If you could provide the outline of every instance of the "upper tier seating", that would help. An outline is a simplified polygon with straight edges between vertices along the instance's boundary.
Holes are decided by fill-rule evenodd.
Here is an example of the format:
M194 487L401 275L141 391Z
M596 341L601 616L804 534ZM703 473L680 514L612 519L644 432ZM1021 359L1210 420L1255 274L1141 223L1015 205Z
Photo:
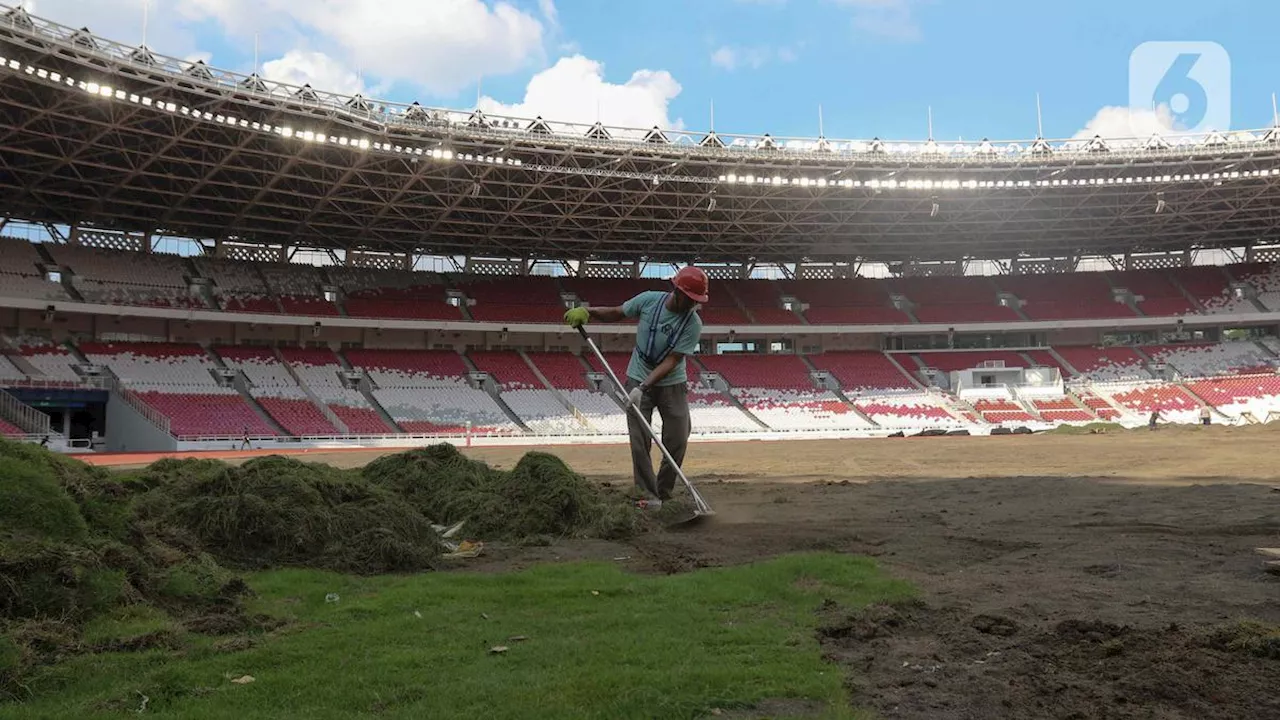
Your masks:
M1163 346L1154 346L1143 349L1154 361L1170 364L1183 375L1193 377L1204 377L1218 375L1249 374L1261 372L1273 372L1280 364L1280 360L1265 352L1251 341L1228 341L1223 343Z
M1080 376L1099 382L1143 380L1151 378L1142 357L1130 348L1118 347L1055 347L1055 351L1068 363L1077 370Z
M111 304L190 308L204 308L204 302L191 295L187 278L189 272L183 258L174 255L144 252L129 252L55 243L50 243L45 246L58 264L70 269L74 276L74 286L88 302Z
M565 309L556 280L549 277L520 276L516 277L500 277L484 280L471 280L457 287L476 303L468 307L475 321L491 322L562 323Z
M400 270L382 270L362 267L330 266L326 270L329 279L345 293L349 295L364 291L387 289L406 289L418 285L442 282L442 277L434 274Z
M1234 311L1235 301L1230 296L1230 278L1221 266L1196 266L1168 270L1169 277L1180 284L1184 289L1198 301L1200 312L1211 314ZM1252 306L1243 309L1247 312L1256 311Z
M40 255L32 244L22 240L0 236L0 297L6 296L44 300L71 300L63 285L46 280L39 266L42 262Z
M840 384L841 388L847 395L880 394L889 391L911 391L919 389L884 353L876 351L833 351L807 357L818 370L830 372Z
M1014 309L1000 305L995 284L987 277L908 277L891 279L885 282L892 293L903 295L914 304L913 313L921 323L1005 322L1020 320Z
M782 297L778 283L771 280L735 280L731 281L714 281L711 290L713 297L727 292L736 297L752 316L756 324L767 325L796 325L801 323L799 315L782 307ZM704 321L708 322L704 314Z
M736 296L728 289L731 283L738 284L742 283L733 281L718 281L712 280L709 292L708 302L700 307L699 314L704 325L717 325L740 326L750 324L750 320L739 305ZM780 297L776 306L780 308L781 303ZM791 323L796 323L799 319L793 319ZM754 289L748 289L747 292L754 292Z
M279 300L282 311L287 314L311 316L340 316L339 308L332 302L322 297L280 295Z
M667 291L671 290L671 282L664 280L643 278L639 279L571 278L561 278L561 284L567 292L573 293L591 307L606 307L621 306L628 300L642 292L654 290Z
M993 278L1000 288L1015 295L1024 302L1022 310L1031 320L1060 320L1134 317L1135 313L1130 307L1114 300L1111 286L1102 273L1080 273L1065 275L1034 275L1002 276Z
M1228 269L1235 278L1252 286L1257 292L1256 298L1263 306L1272 311L1280 311L1280 263L1273 264L1265 263L1253 263L1245 265L1229 266ZM1245 307L1244 312L1257 310L1253 307Z
M325 283L318 267L298 263L280 264L261 263L257 267L267 288L279 296L312 297L323 298L322 288Z
M953 372L978 368L983 363L989 361L1003 362L1005 368L1020 368L1027 367L1028 363L1017 352L997 350L976 350L974 351L943 351L921 352L916 354L924 363L926 367L934 368L943 372Z
M460 321L464 319L460 307L448 303L444 285L426 283L406 288L388 288L357 291L348 295L344 302L349 317L366 318L381 318Z
M1138 301L1138 307L1146 316L1173 316L1189 314L1197 312L1197 308L1173 283L1164 270L1139 270L1106 273L1114 287L1127 289L1143 299Z
M892 305L885 285L879 281L860 278L833 280L792 280L780 281L780 287L785 294L795 297L809 308L802 313L809 322L816 325L845 324L905 324L910 322L910 318Z

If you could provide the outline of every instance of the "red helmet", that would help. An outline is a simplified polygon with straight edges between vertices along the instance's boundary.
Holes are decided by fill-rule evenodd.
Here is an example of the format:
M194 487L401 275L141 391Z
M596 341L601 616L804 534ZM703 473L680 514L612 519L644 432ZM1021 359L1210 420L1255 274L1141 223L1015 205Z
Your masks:
M673 278L672 281L676 288L696 302L704 304L708 301L708 278L705 272L699 268L692 266L687 266L680 269Z

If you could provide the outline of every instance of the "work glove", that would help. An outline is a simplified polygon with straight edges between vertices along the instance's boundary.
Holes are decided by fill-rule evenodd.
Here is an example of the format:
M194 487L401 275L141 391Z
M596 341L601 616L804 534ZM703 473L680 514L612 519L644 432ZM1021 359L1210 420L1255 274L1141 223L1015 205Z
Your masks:
M645 392L639 387L635 387L630 392L628 398L630 404L638 408L640 407L640 402Z
M588 310L583 307L575 307L569 309L564 315L564 322L569 326L575 329L579 328L587 324L590 318Z

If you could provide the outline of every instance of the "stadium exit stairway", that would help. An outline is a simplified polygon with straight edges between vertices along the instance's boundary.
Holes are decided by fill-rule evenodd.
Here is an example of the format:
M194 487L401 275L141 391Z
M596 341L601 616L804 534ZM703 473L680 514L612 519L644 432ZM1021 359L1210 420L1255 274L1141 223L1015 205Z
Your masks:
M551 383L524 350L517 350L517 353L533 374L562 406L586 429L593 432L596 430L584 414L565 397L562 392Z
M867 423L870 427L879 428L881 425L865 413L853 402L845 395L837 379L834 390L823 387L818 389L829 391L848 407L853 413ZM798 353L797 356L805 365L809 369L810 373L817 373L821 372L810 360L807 356Z
M239 394L242 399L253 411L261 419L279 435L283 437L297 437L271 415L250 392L248 380L242 372L236 372L232 381L232 386ZM200 345L211 362L218 368L222 370L230 370L225 362L213 349L208 343L202 341Z
M273 348L274 354L277 360L285 369L288 374L311 402L334 427L344 434L351 434L350 428L342 420L328 405L319 398L296 371L292 365L287 360L278 346Z
M364 372L364 379L357 388L365 400L384 423L396 433L405 433L406 431L399 425L378 400L374 392L373 380ZM356 368L350 361L342 349L332 350L344 370L352 371Z
M501 396L501 389L496 378L490 377L492 381L486 384L485 390L512 423L519 427L523 432L533 433L527 425L511 408ZM482 372L465 352L460 356L470 372Z

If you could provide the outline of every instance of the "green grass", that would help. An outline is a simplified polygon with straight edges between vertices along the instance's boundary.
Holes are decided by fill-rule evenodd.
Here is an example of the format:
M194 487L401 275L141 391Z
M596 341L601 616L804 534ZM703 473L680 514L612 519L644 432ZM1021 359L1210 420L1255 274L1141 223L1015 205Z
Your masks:
M311 720L365 716L416 718L695 718L715 708L744 708L766 698L809 699L825 703L830 718L854 718L843 685L844 669L823 662L815 632L820 604L829 599L850 607L905 599L914 593L906 583L885 576L870 559L833 554L805 554L744 566L661 577L631 575L608 563L554 564L510 574L435 573L410 576L359 577L298 568L251 575L254 610L294 621L284 629L253 639L252 646L188 635L185 649L84 655L38 671L29 679L36 701L0 706L0 718L134 717L144 695L149 698L146 715L191 719L305 717ZM163 617L116 618L102 635L126 635L163 626ZM238 686L229 679L249 673L256 682ZM496 644L510 647L503 655L487 653ZM327 604L327 593L338 593L340 601Z

